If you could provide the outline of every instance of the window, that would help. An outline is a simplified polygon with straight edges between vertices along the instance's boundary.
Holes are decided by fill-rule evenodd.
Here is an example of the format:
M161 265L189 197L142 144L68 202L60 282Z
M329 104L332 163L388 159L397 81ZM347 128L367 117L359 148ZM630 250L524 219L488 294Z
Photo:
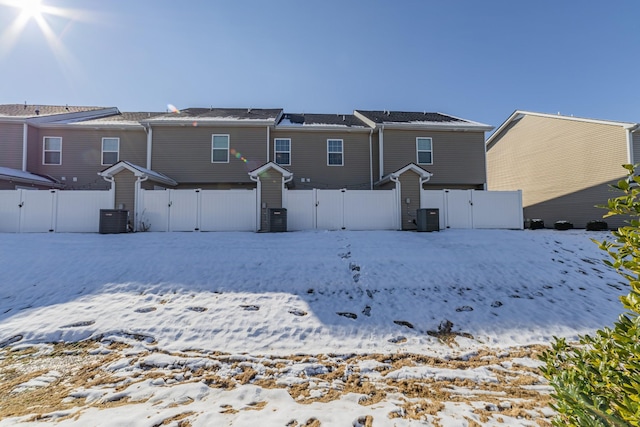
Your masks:
M43 144L43 164L48 165L61 165L62 137L44 137Z
M291 139L274 139L275 151L275 163L282 165L291 165Z
M102 138L102 165L112 165L118 162L119 158L119 138L104 137L106 138Z
M343 166L343 140L339 140L329 139L327 142L327 164L331 166Z
M423 138L419 137L416 138L417 144L417 158L418 164L433 164L432 149L432 138Z
M212 137L212 155L211 159L212 163L229 163L229 135L218 135L214 134Z

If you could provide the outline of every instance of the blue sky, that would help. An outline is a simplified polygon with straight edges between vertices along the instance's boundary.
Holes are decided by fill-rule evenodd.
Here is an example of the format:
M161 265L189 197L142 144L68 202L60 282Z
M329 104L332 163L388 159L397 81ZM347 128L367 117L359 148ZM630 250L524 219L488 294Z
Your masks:
M286 0L173 1L163 0L42 0L42 4L62 13L43 13L44 27L32 18L18 31L12 31L21 10L0 0L0 75L2 83L0 103L55 104L117 106L122 111L165 111L168 103L180 107L280 107L289 112L326 113L348 113L355 109L438 111L498 126L516 109L625 121L640 121L640 97L638 93L640 74L640 1L545 0L527 1L501 0L300 1Z

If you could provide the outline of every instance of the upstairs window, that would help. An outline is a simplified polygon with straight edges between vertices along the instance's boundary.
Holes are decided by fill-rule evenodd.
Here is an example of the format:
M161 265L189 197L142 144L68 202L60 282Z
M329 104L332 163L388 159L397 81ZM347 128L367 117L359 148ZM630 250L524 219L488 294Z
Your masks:
M275 163L282 165L291 165L291 139L278 139L280 138L274 140L275 152Z
M432 138L423 138L419 137L415 140L417 141L417 158L418 164L433 164L432 142Z
M343 166L343 140L335 139L328 139L327 142L327 164L331 166Z
M43 144L43 165L61 165L62 139L61 137L44 137Z
M229 163L229 135L219 135L214 134L212 137L212 152L211 163Z
M119 138L106 137L102 139L102 165L113 165L119 161Z

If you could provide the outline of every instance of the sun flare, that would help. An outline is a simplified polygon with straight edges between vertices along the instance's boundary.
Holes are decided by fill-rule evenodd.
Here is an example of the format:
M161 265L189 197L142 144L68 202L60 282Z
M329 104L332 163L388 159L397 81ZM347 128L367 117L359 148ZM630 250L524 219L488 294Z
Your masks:
M40 0L24 0L20 3L20 7L23 15L27 18L36 18L40 17L43 11L43 6Z

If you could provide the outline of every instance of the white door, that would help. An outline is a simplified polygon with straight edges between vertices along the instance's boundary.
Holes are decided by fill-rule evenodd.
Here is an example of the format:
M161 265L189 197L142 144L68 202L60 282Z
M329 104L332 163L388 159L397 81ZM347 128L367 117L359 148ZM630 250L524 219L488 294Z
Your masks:
M54 217L56 198L56 190L42 190L38 191L32 190L22 190L22 204L20 222L20 232L47 232L54 231Z
M168 231L169 227L169 216L170 190L148 190L140 189L140 205L137 228L141 231Z
M316 190L316 215L317 221L316 225L318 229L331 230L345 229L344 214L344 192L347 190Z
M169 231L194 231L198 230L198 192L201 190L168 190L170 199L169 206Z

